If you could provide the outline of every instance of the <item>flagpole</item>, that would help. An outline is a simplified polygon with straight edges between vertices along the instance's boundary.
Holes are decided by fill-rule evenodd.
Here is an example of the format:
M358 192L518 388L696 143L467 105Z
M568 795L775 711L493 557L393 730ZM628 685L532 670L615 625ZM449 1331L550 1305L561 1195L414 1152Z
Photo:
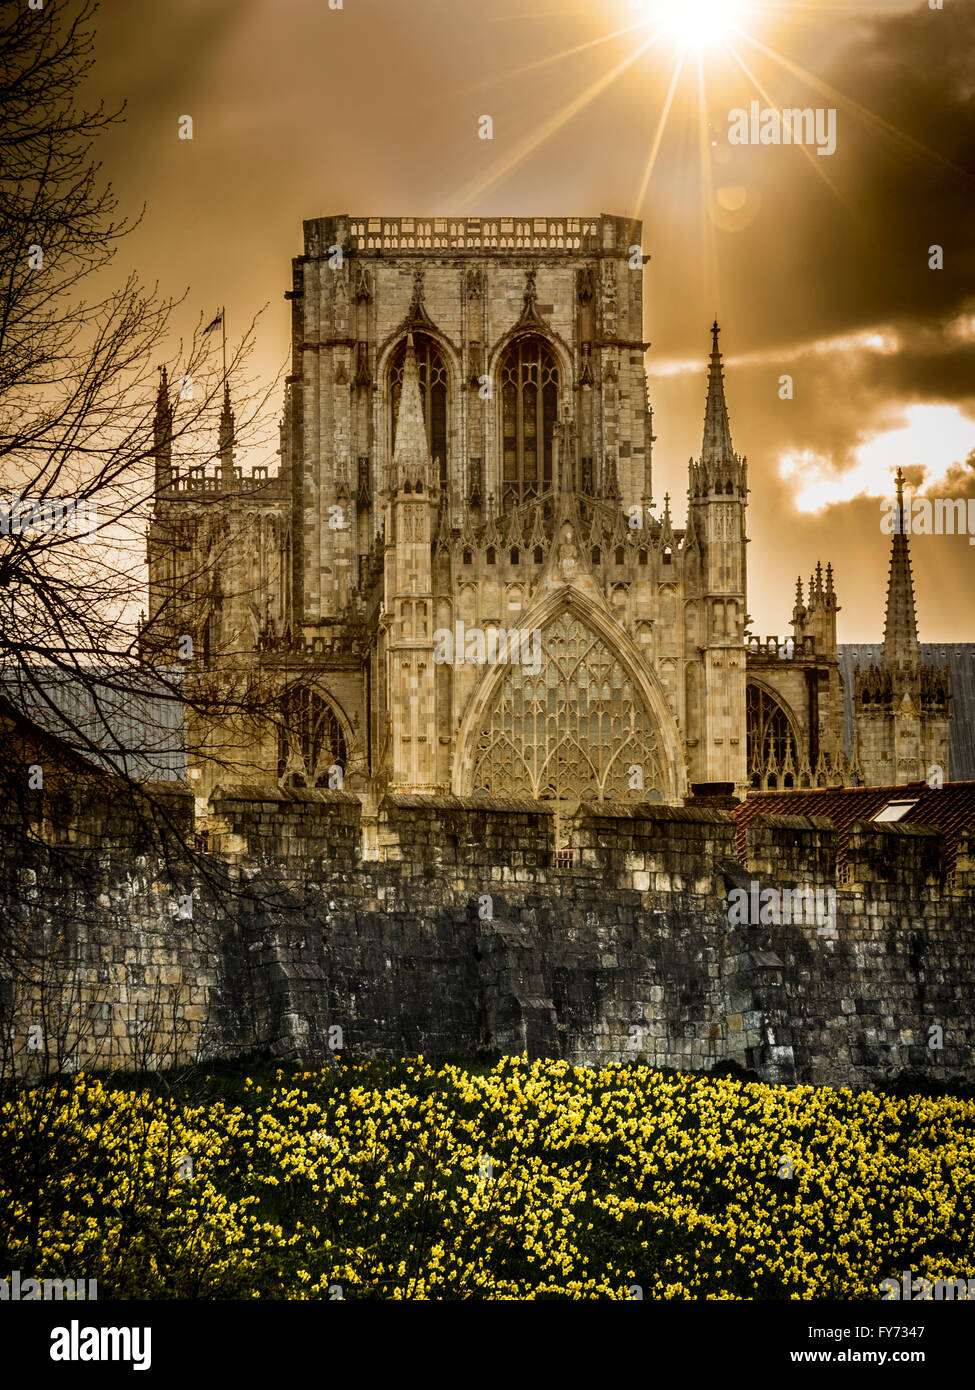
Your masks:
M222 306L221 311L222 343L223 373L224 383L226 384L227 377L226 354L226 319L225 306Z

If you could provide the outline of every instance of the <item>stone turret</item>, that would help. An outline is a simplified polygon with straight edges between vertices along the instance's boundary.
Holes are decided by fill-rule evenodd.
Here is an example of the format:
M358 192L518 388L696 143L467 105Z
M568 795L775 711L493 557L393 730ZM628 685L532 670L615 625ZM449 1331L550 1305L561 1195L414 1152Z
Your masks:
M402 386L395 423L395 438L389 474L386 537L385 589L390 711L396 732L392 749L391 788L406 791L429 791L435 789L437 750L436 699L436 670L434 665L432 543L436 532L439 466L431 459L412 332L408 338Z
M704 724L702 746L695 771L696 781L745 783L747 762L745 739L740 736L744 721L745 695L745 657L743 644L746 609L746 558L745 511L747 504L746 461L734 452L724 388L724 374L719 341L719 328L716 320L713 325L701 454L689 463L689 531L699 547L700 582L703 593L705 623L702 635Z

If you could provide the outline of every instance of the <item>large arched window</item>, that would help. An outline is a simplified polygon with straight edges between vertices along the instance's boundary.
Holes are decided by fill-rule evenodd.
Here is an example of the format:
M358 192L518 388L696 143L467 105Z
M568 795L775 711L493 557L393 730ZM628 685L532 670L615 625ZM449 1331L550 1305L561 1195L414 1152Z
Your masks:
M538 496L552 485L552 438L558 410L559 375L555 356L545 341L536 337L523 337L512 343L503 356L499 372L502 422L502 508L516 505Z
M530 797L570 804L582 800L645 801L659 799L665 789L655 722L622 662L604 640L567 611L552 621L541 634L538 669L532 663L512 665L497 688L477 739L470 790L496 797Z
M279 710L278 743L278 779L280 784L301 787L329 786L329 768L341 768L343 777L347 763L347 750L340 724L331 706L316 693L306 687L292 688L282 699Z
M435 341L422 333L413 334L421 392L424 404L427 435L432 460L439 458L440 484L442 490L446 488L447 480L447 368L441 350ZM405 338L393 354L389 370L389 389L388 396L390 409L389 436L395 448L395 432L406 357L407 343Z
M786 785L799 769L799 756L790 721L782 706L760 686L750 683L746 687L746 714L748 766L752 787L760 787L766 777L783 777Z

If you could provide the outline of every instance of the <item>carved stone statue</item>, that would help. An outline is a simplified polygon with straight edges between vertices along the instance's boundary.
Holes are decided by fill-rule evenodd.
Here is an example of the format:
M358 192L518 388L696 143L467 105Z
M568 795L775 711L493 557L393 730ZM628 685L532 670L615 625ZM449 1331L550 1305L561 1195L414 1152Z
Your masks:
M561 574L564 580L571 582L577 572L578 564L578 550L574 540L571 527L567 526L562 530L558 551L558 561Z

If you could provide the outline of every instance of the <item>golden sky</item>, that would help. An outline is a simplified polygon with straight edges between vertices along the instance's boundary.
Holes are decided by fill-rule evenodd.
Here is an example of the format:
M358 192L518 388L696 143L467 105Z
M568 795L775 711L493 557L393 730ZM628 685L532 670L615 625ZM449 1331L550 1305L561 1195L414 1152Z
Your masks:
M301 221L329 214L633 215L644 223L647 364L655 413L654 494L684 520L687 459L700 448L710 322L720 318L734 444L749 459L749 605L758 634L787 632L796 576L832 559L840 602L840 641L880 639L889 542L881 531L881 500L897 465L932 496L975 495L975 0L842 4L740 3L729 0L355 0L180 0L102 0L93 91L127 105L127 122L104 139L100 153L125 209L147 211L118 257L167 294L190 290L173 326L178 333L225 302L231 337L265 304L254 368L271 379L288 352L290 259L301 251ZM922 641L975 641L975 546L957 536L912 538ZM821 156L813 145L731 144L729 112L759 107L835 109L836 152ZM193 116L194 139L178 139L180 116ZM483 115L493 119L493 140L477 138ZM943 269L928 266L933 245L943 247ZM779 399L782 376L792 376L792 400Z

